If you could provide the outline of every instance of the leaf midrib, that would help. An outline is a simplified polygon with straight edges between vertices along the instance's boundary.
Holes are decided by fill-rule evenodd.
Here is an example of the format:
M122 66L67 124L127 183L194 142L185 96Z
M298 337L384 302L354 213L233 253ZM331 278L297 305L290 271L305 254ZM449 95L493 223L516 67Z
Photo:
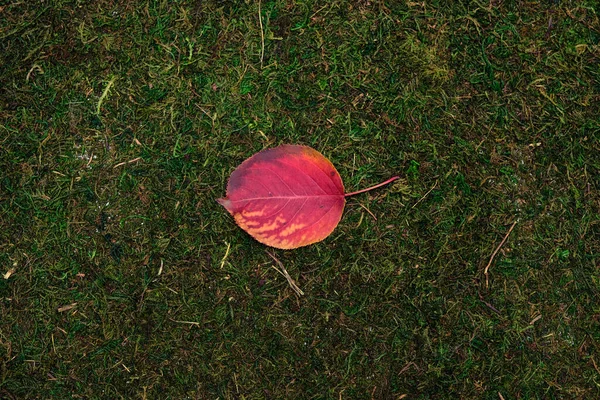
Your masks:
M230 201L233 203L256 200L272 200L293 199L304 199L308 198L329 197L339 197L344 198L344 194L328 194L310 195L306 195L286 196L275 196L261 197L245 198L245 199Z

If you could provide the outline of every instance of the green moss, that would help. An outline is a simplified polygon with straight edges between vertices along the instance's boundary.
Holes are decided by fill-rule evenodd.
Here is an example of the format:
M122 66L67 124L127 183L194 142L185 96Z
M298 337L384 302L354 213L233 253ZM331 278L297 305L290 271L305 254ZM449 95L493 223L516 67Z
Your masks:
M600 135L597 18L592 0L575 5L502 2L491 7L469 2L291 1L57 2L15 2L0 7L0 274L0 322L0 398L359 398L598 398L598 298ZM245 234L213 199L223 196L228 175L238 164L258 150L282 143L301 143L315 147L334 162L348 189L360 189L400 173L403 179L388 187L349 199L341 225L325 241L299 250L274 252L306 295L297 297L262 246ZM491 262L490 258L515 220L517 225Z

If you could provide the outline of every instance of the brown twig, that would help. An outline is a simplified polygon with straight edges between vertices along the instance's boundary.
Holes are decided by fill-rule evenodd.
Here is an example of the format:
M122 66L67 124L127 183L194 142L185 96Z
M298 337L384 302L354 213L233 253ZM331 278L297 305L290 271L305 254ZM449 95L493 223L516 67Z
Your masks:
M411 208L412 209L414 208L421 202L437 187L438 181L437 179L436 181L432 188L414 204Z
M496 255L500 249L504 244L517 223L517 221L515 221L511 226L503 239L492 254L488 263L485 268L484 273L486 280L486 289L488 288L489 284L489 279L488 272L491 265Z
M590 357L591 360L593 364L594 368L598 373L599 374L600 374L600 370L597 365L593 357Z
M359 203L358 203L360 207L361 207L367 211L374 219L376 222L377 220L377 219L375 215L366 207L363 205Z
M283 265L280 260L279 260L272 254L268 251L265 252L276 262L280 269L280 270L273 266L273 268L277 271L283 276L285 277L289 284L296 294L301 295L299 296L304 295L304 293L297 285L291 277Z
M483 303L494 312L500 315L502 315L500 311L490 303L485 300L481 294L482 293L478 293L480 301Z

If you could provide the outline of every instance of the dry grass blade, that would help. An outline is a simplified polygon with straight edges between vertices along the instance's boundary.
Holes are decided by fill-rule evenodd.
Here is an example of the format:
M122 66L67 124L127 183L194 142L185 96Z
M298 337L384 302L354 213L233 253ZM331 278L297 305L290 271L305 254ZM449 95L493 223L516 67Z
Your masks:
M198 322L192 321L188 321L176 320L169 318L169 320L175 323L182 324L197 326L201 326L202 325Z
M76 307L77 305L77 303L71 303L73 304L66 305L58 308L57 311L60 313L68 311Z
M300 296L304 295L304 292L299 288L295 282L291 277L281 262L281 261L276 258L273 254L268 251L267 250L267 254L276 262L279 267L279 269L278 269L274 266L272 267L276 270L283 276L285 277L288 282L290 286L294 291L294 292Z
M258 5L258 17L260 26L261 42L261 46L260 61L261 69L263 68L264 54L265 49L264 34L264 30L262 21L261 6L261 1L259 0Z
M492 254L488 263L485 268L484 273L486 280L486 289L488 288L489 284L489 274L488 276L489 269L495 257L508 238L508 237L518 222L516 220L511 226L503 239Z
M222 269L229 254L231 245L230 244L230 243L225 242L227 246L225 253L221 261L220 268Z
M142 157L137 157L137 158L124 162L119 163L114 166L113 165L113 169L117 168L124 165L133 163L138 161L142 159Z
M436 181L432 187L414 204L411 208L412 209L414 208L424 200L437 186L438 182L438 180L436 180Z

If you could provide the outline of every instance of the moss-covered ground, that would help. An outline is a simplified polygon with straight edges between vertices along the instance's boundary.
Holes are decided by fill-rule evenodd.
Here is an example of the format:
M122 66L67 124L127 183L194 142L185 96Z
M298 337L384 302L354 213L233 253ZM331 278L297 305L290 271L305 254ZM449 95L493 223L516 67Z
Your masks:
M600 26L597 1L393 1L389 0L135 1L35 0L0 2L0 399L591 399L600 397ZM402 178L390 186L349 198L341 224L325 241L293 251L269 250L242 231L215 199L224 195L228 174L254 152L283 143L306 144L320 151L335 164L350 192L398 175ZM277 269L271 251L305 294L297 295Z

